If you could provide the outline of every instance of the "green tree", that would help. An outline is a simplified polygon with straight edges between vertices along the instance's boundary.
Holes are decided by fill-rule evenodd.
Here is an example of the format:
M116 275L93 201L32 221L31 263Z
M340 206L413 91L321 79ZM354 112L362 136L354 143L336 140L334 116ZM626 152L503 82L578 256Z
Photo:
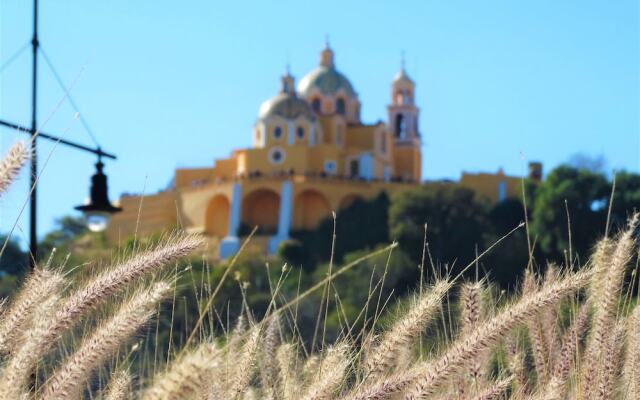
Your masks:
M529 261L529 253L525 229L518 229L507 237L484 258L480 260L480 265L491 274L491 279L502 287L506 287L516 284L524 271ZM520 222L524 221L524 206L520 199L511 198L500 202L493 206L489 214L491 228L485 235L486 243L490 245L500 239L514 229Z
M635 211L640 211L640 174L637 174L625 171L622 171L616 174L615 192L611 209L611 223L613 227L623 227L628 217Z
M0 275L4 275L6 274L18 276L22 275L26 270L28 263L27 253L22 250L17 242L11 238L10 240L4 235L0 235L0 249L6 243L4 250L0 255Z
M603 234L606 220L606 207L610 189L609 183L603 174L584 169L579 169L564 165L551 171L545 180L538 187L532 213L531 232L537 243L537 247L544 257L561 261L564 257L564 252L569 250L569 235L567 215L567 210L570 219L571 235L571 246L573 253L583 257L587 255L596 239Z
M88 232L85 221L82 217L64 216L56 221L56 228L45 235L45 236L39 244L39 251L42 255L46 256L51 253L53 248L62 248L67 246L80 236Z
M427 241L434 261L451 264L455 263L453 273L474 259L477 245L480 250L484 248L484 233L489 229L488 204L476 197L474 191L449 184L429 184L401 194L393 200L389 213L389 225L392 239L398 240L401 248L415 261L419 261L422 253L424 236L424 224L427 224Z
M345 254L358 250L371 249L379 244L388 242L389 230L387 223L390 200L386 193L383 192L371 200L356 199L352 204L338 212L336 216L336 238L334 252L334 258L335 262L341 262ZM334 221L331 216L321 221L316 229L309 231L301 230L292 232L292 236L304 245L304 252L307 256L308 262L314 265L320 262L326 261L331 257L332 239L334 228Z

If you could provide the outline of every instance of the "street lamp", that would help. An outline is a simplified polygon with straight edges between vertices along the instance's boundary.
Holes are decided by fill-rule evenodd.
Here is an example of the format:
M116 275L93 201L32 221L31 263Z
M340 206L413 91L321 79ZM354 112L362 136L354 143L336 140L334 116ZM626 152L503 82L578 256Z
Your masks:
M110 219L111 214L122 210L118 207L113 206L109 201L107 191L107 176L102 172L103 166L101 157L116 159L115 155L103 151L99 148L94 148L64 139L58 136L45 133L37 128L36 114L37 100L37 79L38 51L42 51L38 37L38 0L34 0L33 29L33 36L31 44L33 54L32 63L32 103L31 128L0 119L0 126L13 129L31 136L31 158L30 225L29 266L34 268L38 260L37 221L37 185L38 179L37 156L37 139L45 139L80 150L98 155L97 172L93 175L89 203L84 205L75 208L84 212L88 227L92 231L101 231L105 229ZM44 58L75 109L79 113L66 88L43 51ZM81 121L96 144L98 144L81 116ZM4 64L0 70L16 58L22 50L12 57L9 62Z
M112 214L123 210L119 207L113 206L108 197L108 190L107 177L103 171L104 164L103 164L99 155L98 162L95 164L96 168L96 172L91 178L90 199L89 197L87 204L76 206L75 209L83 212L88 229L93 232L101 232L106 229L110 220Z

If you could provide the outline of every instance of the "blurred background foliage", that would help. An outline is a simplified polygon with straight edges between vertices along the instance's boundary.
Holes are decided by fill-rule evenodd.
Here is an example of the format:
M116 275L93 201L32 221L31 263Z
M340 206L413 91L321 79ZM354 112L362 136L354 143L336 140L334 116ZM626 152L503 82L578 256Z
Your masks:
M326 332L319 324L324 290L317 290L288 310L283 322L302 338L308 349L324 335L329 342L345 332L360 332L363 326L369 326L388 301L404 303L419 288L421 275L426 282L438 276L456 275L470 263L465 279L481 278L488 275L495 284L494 293L513 289L530 261L526 228L518 229L474 264L475 257L523 221L525 208L521 199L507 199L494 205L466 189L444 183L427 185L393 198L383 194L369 201L360 200L336 214L333 270L396 241L400 244L394 250L383 252L360 263L330 284ZM206 332L220 332L233 326L240 315L250 309L252 318L260 319L266 311L277 288L276 302L282 305L326 277L330 267L334 218L326 218L314 231L296 231L280 247L277 255L268 257L249 251L241 255L228 279L223 282L205 321ZM529 240L533 248L533 268L541 268L549 261L564 263L571 246L571 258L582 263L586 261L596 238L604 234L610 202L613 182L599 171L565 164L551 171L543 182L536 185L525 181L527 212L529 220ZM201 256L193 256L168 271L177 274L175 301L164 308L156 326L149 326L148 336L159 332L159 337L144 346L157 346L156 350L142 352L163 358L169 343L177 349L184 343L229 264L227 260L211 264ZM161 234L139 241L128 239L120 248L109 248L103 236L87 232L81 219L66 216L58 221L57 228L42 239L43 261L51 257L53 265L64 265L68 271L90 275L93 270L121 260L136 249L162 239ZM640 174L620 172L616 176L614 198L611 208L611 232L615 232L635 208L640 210ZM7 244L0 258L0 295L5 298L23 278L27 256L16 243L3 237ZM568 215L570 217L571 243L569 247Z

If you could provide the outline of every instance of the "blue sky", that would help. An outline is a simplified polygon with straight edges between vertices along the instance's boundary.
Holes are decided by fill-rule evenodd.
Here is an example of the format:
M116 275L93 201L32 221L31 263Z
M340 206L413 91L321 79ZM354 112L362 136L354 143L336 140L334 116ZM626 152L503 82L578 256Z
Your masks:
M405 50L407 70L417 83L417 101L421 109L420 128L424 138L423 169L426 179L458 178L462 171L494 171L502 166L508 174L521 174L527 160L541 160L547 171L578 153L607 158L607 167L640 171L640 37L638 1L599 1L335 1L309 2L281 1L124 1L41 0L41 44L63 79L71 87L71 94L104 149L117 153L119 160L107 164L112 199L124 192L154 192L167 186L176 167L212 165L214 159L227 156L233 148L250 146L250 134L260 103L276 93L287 62L298 80L316 65L327 33L336 54L337 67L350 78L361 99L363 120L372 122L386 117L390 81L399 68L401 51ZM48 157L40 188L40 235L52 228L55 218L73 212L72 208L87 196L93 156L40 141L41 166ZM39 119L44 129L87 144L92 144L67 101L57 106L64 94L42 60L40 76ZM30 119L30 52L26 52L0 75L0 117L27 124ZM26 0L0 0L0 63L30 40L32 4ZM8 195L0 199L0 231L6 231L16 219L27 194L27 178L25 174ZM3 151L16 139L15 133L1 129L0 144ZM17 237L27 237L27 215L20 217Z

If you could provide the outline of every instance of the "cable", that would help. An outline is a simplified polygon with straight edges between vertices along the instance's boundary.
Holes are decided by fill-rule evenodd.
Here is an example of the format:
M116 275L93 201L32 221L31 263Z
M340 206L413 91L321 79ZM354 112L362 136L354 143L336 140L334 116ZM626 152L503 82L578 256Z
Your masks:
M0 73L21 55L22 51L23 52L31 46L31 42L28 42L4 62L0 67Z
M61 78L53 66L41 45L40 44L39 48L47 65L48 65L58 83L63 91L67 94L67 98L69 102L78 114L80 121L93 142L99 148L101 147L98 142L96 138L73 99L68 91Z

